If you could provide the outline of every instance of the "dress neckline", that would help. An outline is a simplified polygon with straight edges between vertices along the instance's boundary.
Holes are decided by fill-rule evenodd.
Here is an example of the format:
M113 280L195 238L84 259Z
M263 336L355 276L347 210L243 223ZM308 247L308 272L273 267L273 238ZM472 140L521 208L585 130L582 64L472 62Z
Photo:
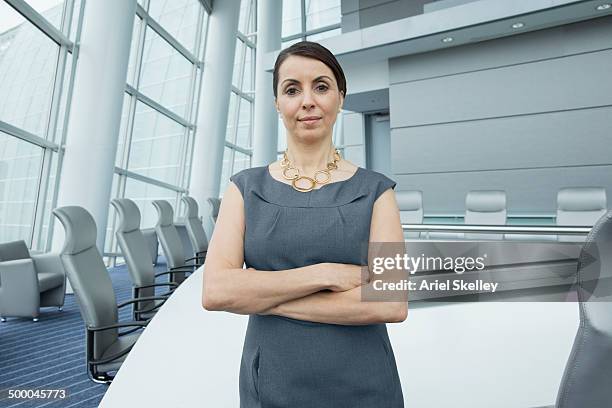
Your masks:
M321 190L326 187L338 184L338 185L350 182L351 180L355 179L358 174L362 169L359 165L356 171L348 178L344 180L337 181L329 183L323 185L319 188L311 190L310 192L317 191ZM295 190L291 184L285 183L273 177L270 171L269 164L263 167L268 178L277 183L284 185L293 191L298 192L300 191Z

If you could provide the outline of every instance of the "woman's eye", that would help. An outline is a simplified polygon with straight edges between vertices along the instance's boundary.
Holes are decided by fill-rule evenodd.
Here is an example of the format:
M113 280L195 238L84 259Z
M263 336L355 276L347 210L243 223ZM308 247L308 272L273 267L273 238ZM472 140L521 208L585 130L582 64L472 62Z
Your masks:
M320 92L324 92L328 90L328 86L324 84L319 84L318 86L317 84L316 90Z
M287 89L286 89L285 93L289 95L294 95L299 91L295 88L289 88Z

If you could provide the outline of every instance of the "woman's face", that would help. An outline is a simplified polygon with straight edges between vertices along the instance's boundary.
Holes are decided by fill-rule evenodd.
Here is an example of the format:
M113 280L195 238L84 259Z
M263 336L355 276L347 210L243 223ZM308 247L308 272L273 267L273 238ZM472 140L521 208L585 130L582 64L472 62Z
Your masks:
M289 56L281 65L279 69L276 108L280 113L289 135L308 143L323 139L327 136L331 137L333 127L338 113L342 106L344 98L339 89L333 73L330 68L319 60L298 56Z

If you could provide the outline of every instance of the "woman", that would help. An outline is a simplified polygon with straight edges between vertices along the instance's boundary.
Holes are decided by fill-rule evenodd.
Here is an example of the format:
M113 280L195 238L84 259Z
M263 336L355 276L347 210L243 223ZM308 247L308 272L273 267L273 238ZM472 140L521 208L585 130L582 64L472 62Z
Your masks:
M361 279L361 267L369 264L362 244L369 242L404 242L394 191L395 182L378 173L361 168L341 158L332 143L332 129L346 94L346 83L343 71L331 52L317 43L303 41L283 50L276 60L273 83L276 107L287 130L287 148L284 159L265 166L244 170L234 175L224 196L205 262L203 305L207 310L219 310L250 315L240 370L240 407L392 408L403 407L402 391L392 350L384 323L404 321L407 313L407 302L364 302L360 296L368 282Z

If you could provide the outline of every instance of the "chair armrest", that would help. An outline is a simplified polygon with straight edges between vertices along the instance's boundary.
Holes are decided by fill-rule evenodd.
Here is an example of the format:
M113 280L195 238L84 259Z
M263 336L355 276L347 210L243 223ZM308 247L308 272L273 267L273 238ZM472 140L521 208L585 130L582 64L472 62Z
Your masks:
M24 294L20 293L20 289L26 287L35 288L35 295L39 297L38 284L38 278L35 269L33 259L20 259L18 260L6 261L0 262L0 286L18 296L22 296ZM5 297L9 292L5 292Z
M134 321L130 321L128 322L123 322L105 326L97 326L99 327L91 326L86 326L86 329L91 332L103 331L107 330L120 328L127 327L132 327L136 326L145 327L147 326L148 322Z
M133 347L133 344L121 351L102 359L89 359L88 362L89 364L93 364L97 365L104 364L111 362L129 353Z
M123 307L127 305L138 303L146 301L159 300L167 300L167 298L166 297L156 296L148 296L150 297L145 297L133 299L129 300L118 305L117 306L118 309Z
M195 267L195 265L186 265L184 266L177 267L173 268L170 268L170 272L177 272L192 273L193 271L193 267Z
M31 257L34 262L34 266L37 272L37 273L44 272L50 272L60 274L65 277L65 271L59 255L60 254L54 253L43 253L45 254L32 255Z
M165 275L169 275L175 273L174 271L166 271L158 273L157 273L153 276L157 277Z
M135 289L141 289L155 287L165 286L169 286L175 288L179 286L176 282L167 282L165 283L159 283L147 285L139 286L135 286Z
M145 314L156 310L163 305L168 298L167 296L148 296L150 297L145 297L133 299L122 303L117 306L118 309L127 305L141 302L145 301L158 300L162 300L162 302L149 309L139 310L137 312L138 315Z
M184 261L187 262L191 262L193 261L195 263L186 265L184 266L195 267L199 267L203 265L202 263L198 263L197 261L202 257L195 257L189 258Z

